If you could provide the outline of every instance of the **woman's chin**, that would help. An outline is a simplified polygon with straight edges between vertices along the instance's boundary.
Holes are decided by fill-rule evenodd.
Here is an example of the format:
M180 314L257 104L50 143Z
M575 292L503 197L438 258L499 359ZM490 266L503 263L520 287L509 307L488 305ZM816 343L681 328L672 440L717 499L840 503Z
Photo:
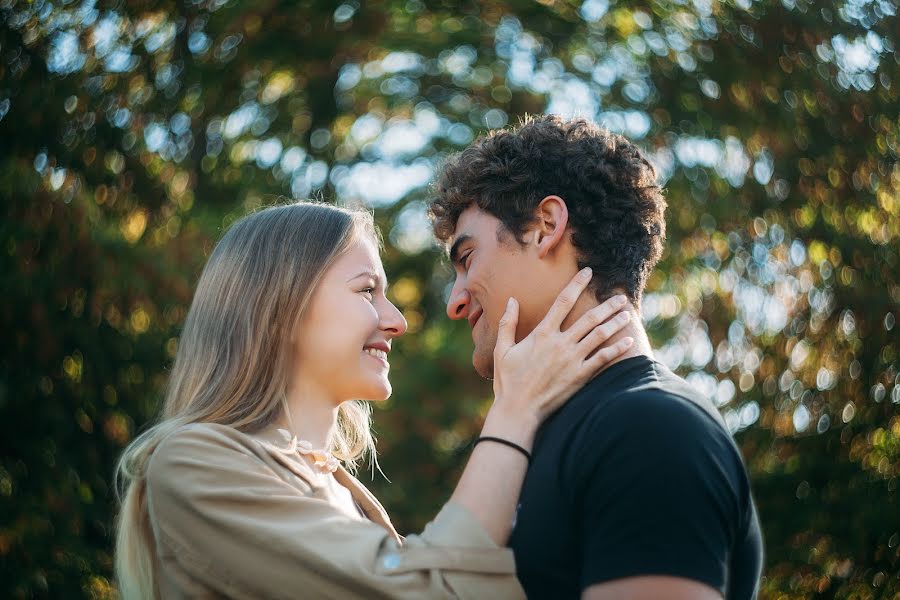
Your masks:
M389 399L392 394L392 385L386 380L385 380L369 387L357 397L361 400L376 402L383 402Z

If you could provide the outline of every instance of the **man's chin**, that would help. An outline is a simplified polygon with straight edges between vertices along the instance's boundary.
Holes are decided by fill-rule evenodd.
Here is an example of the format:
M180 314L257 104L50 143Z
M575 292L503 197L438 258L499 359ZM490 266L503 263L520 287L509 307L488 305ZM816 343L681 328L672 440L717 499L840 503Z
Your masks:
M486 379L491 380L493 379L494 364L493 363L493 355L485 356L476 349L473 353L472 363L475 370L479 375Z

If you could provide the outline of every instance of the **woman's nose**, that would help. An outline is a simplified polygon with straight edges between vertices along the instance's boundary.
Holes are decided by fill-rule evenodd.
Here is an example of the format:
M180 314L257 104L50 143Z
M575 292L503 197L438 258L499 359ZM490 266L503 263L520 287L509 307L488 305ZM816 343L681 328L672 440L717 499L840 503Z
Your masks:
M392 303L388 302L388 308L382 316L382 329L387 332L391 333L394 337L402 335L406 332L408 325L406 319L398 308Z

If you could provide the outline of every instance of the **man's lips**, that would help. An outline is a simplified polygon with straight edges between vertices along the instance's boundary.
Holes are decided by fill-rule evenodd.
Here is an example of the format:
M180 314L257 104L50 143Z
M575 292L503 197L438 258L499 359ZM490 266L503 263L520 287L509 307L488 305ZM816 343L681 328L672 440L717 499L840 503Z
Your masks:
M468 320L470 327L474 329L477 322L483 314L483 310L479 308L474 311L468 316Z

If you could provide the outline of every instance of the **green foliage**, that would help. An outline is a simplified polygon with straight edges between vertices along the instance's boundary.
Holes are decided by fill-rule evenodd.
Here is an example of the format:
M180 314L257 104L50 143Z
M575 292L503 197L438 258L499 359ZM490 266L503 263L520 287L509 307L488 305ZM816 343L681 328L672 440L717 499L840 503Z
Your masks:
M375 412L382 467L394 483L372 482L402 531L420 528L448 496L491 393L470 367L467 328L444 318L443 298L451 273L429 241L424 215L425 184L441 158L485 130L513 123L523 114L548 111L589 116L641 143L658 167L669 198L669 246L642 308L659 357L717 400L748 461L763 522L767 548L765 598L873 598L900 595L900 364L896 332L900 228L897 9L890 1L657 1L634 5L603 0L347 2L136 2L106 5L0 0L0 191L6 208L0 236L1 322L5 342L0 353L0 586L4 596L111 597L111 543L115 496L111 475L116 455L156 411L194 284L213 243L232 219L281 195L372 205L386 237L385 264L412 333L397 344L394 397Z

